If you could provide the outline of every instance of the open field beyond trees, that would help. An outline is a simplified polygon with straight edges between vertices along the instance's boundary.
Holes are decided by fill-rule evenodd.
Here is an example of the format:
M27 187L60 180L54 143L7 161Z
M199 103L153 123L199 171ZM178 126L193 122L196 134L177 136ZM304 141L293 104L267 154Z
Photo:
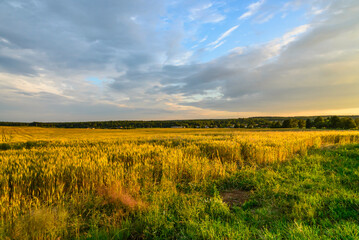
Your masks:
M123 130L75 129L23 127L0 127L0 239L7 239L284 239L359 239L359 131L315 131L215 129L145 129Z

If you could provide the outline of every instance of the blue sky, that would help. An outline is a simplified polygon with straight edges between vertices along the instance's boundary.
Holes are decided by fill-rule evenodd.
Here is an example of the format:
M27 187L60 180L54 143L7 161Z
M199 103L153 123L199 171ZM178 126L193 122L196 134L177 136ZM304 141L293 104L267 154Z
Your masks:
M164 0L150 1L140 0L126 1L108 0L104 1L70 0L57 1L43 0L5 0L0 2L0 121L75 121L98 120L228 118L273 115L359 114L359 44L359 2L355 0L266 0L243 1L225 0L214 1Z
M184 41L184 46L188 49L207 49L201 55L198 60L202 62L208 61L226 54L233 48L262 44L281 36L287 32L298 26L306 24L311 21L311 16L306 15L305 6L298 8L290 8L285 6L291 1L230 1L228 2L211 3L205 2L199 3L192 11L192 15L197 15L201 16L201 13L206 16L207 22L201 22L201 18L197 20L190 16L190 21L184 23L185 31L193 31L193 25L200 25L196 27L195 34ZM234 28L229 35L214 45L207 46L215 41L224 33ZM256 6L251 10L250 6ZM209 12L208 16L205 12ZM208 17L212 14L212 18Z

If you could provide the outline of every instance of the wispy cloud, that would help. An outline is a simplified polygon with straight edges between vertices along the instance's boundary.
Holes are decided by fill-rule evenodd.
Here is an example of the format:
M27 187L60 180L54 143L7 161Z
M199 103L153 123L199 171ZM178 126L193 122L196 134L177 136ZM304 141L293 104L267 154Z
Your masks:
M244 48L242 47L236 47L234 48L229 50L228 53L233 54L242 54L244 52Z
M329 9L329 6L322 7L314 6L311 8L310 14L314 15L318 15L322 14Z
M250 4L247 8L248 11L243 14L239 17L239 20L242 20L248 18L256 13L263 4L264 4L265 0L260 0L260 1Z
M263 14L257 17L255 21L256 22L261 24L267 22L272 19L275 15L277 13L265 13L267 14Z
M219 47L225 43L225 41L222 41L218 43L218 44L211 48L211 50L213 50Z
M280 50L281 50L286 46L292 42L299 38L300 35L306 32L310 29L310 24L306 24L297 27L288 32L281 37L273 40L268 43L265 48L268 53L268 57L272 57L279 54Z
M208 36L206 36L200 40L199 43L201 43L207 40Z
M219 38L216 38L218 39L208 44L207 46L215 46L219 44L222 40L226 38L235 30L240 26L238 25L237 25L233 27L228 30L222 34L221 34Z
M189 17L191 21L200 21L203 23L215 23L223 21L225 18L225 16L221 14L214 8L212 3L208 3L201 6L190 9L190 13Z
M4 38L0 37L0 42L2 42L7 44L11 43L9 41Z

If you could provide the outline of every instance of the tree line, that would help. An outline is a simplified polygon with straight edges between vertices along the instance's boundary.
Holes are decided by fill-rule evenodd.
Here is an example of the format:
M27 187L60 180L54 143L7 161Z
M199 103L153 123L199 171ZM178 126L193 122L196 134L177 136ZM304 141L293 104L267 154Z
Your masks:
M17 122L0 122L0 126L29 126L57 128L91 128L114 129L154 128L174 128L178 127L189 128L278 128L321 129L355 129L359 128L359 116L345 117L332 116L328 117L316 116L318 117L277 117L257 117L249 118L227 119L215 119L193 120L177 120L155 121L103 121L81 122L33 122L29 123Z
M290 119L284 120L281 127L284 128L305 128L309 129L313 128L320 129L354 129L358 127L359 127L359 118L354 119L350 117L343 117L333 116L325 118L320 116L319 116L314 119L315 120L307 119L306 120L300 119Z

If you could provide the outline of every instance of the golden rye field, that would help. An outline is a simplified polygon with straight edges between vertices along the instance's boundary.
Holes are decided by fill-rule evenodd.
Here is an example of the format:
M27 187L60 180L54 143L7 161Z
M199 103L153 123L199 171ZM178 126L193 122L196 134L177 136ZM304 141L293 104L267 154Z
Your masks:
M183 234L188 238L216 238L216 227L208 232L198 236L181 231L177 225L191 223L192 219L185 219L193 214L204 222L208 221L212 223L211 217L214 211L231 211L217 193L221 186L217 183L225 182L243 171L254 171L300 156L306 156L310 149L319 149L326 145L359 143L359 131L287 131L220 129L146 129L124 130L76 129L50 129L30 127L1 127L2 136L0 146L0 238L21 239L114 238L178 238ZM232 185L243 190L255 190L250 185L242 184ZM181 213L172 218L165 213L178 208ZM235 235L234 231L228 238L251 235ZM194 231L201 229L193 223ZM185 225L186 231L192 228Z

